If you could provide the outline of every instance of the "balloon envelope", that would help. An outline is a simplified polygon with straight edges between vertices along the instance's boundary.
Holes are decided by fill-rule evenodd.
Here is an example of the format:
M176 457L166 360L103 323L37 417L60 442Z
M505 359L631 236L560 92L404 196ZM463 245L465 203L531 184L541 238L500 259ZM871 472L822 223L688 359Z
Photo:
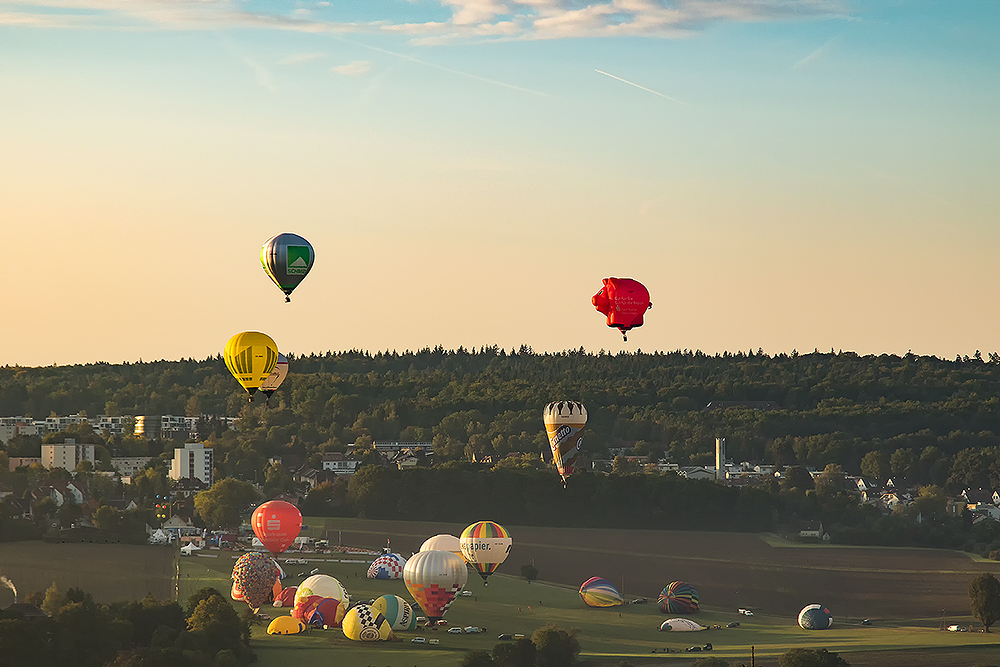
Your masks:
M672 631L676 632L699 631L707 629L694 621L683 618L666 619L660 626L660 631Z
M577 467L583 438L583 430L587 421L587 411L580 401L557 401L547 404L543 410L543 418L551 449L554 463L565 484L567 477L573 473Z
M277 500L273 500L264 503L257 507L253 513L251 524L254 532L263 545L272 553L279 553L285 551L299 535L302 524L302 516L298 508L288 502Z
M581 585L580 594L583 601L587 606L596 607L609 607L623 604L623 599L620 593L614 585L606 579L599 577L593 577Z
M488 576L497 570L507 557L512 545L512 540L505 528L492 521L480 521L469 526L464 530L460 538L460 545L465 561L473 566L486 583Z
M286 299L311 270L315 257L314 250L307 240L300 236L290 233L282 233L271 238L261 247L261 262L264 270L271 279L286 295Z
M278 349L273 339L265 333L248 331L236 334L230 338L225 347L224 356L227 367L232 374L251 396L273 371L278 359Z
M454 553L464 559L459 538L449 534L440 534L427 539L421 546L420 551L448 551Z
M279 568L269 555L257 552L252 552L243 555L235 563L232 574L233 582L233 598L245 600L255 612L266 602L272 599L274 583L279 579Z
M830 628L833 623L833 619L832 614L829 609L819 604L810 604L803 608L798 615L798 623L801 628L808 630L822 630Z
M273 604L274 607L293 607L296 593L298 588L292 585L291 587L283 588L279 594L275 596Z
M612 277L603 279L603 287L591 300L597 310L606 316L608 326L618 328L624 336L627 331L635 327L642 326L644 313L651 306L649 294L646 288L639 282L630 278L616 278Z
M375 611L368 605L360 604L348 611L343 621L343 632L347 638L358 641L385 641L395 638L388 620L382 614Z
M395 595L384 595L374 600L371 606L372 610L385 616L393 630L400 631L413 630L416 625L416 616L410 604L400 597Z
M699 609L699 600L697 591L689 584L680 581L676 581L671 583L660 592L658 599L658 605L661 613L696 613Z
M398 554L389 553L380 555L371 565L367 573L368 579L402 579L403 569L407 560Z
M340 600L346 608L350 602L349 593L337 579L328 575L318 574L309 577L299 584L296 591L295 606L299 606L306 598L314 596L332 598Z
M260 385L259 390L269 397L280 387L287 375L288 369L287 357L279 352L277 361L273 371Z
M306 626L300 620L287 616L278 616L268 625L267 632L269 634L276 635L296 634L306 631Z
M467 582L468 573L466 564L462 558L449 551L421 551L410 558L404 568L404 582L408 590L430 621L441 619Z

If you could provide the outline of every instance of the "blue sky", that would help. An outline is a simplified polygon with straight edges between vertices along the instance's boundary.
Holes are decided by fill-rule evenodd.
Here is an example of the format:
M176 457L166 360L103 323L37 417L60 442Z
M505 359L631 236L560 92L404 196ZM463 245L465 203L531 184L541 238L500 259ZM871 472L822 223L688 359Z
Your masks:
M947 356L998 349L995 298L999 206L1000 4L989 2L859 2L768 0L608 0L304 2L50 0L0 3L0 222L9 241L46 252L14 252L0 306L7 316L0 363L45 364L214 355L236 330L267 330L285 351L531 344L537 350L588 349L851 349L863 353L912 351ZM286 306L258 266L259 245L281 230L300 233L316 246L317 266ZM630 276L646 283L656 305L625 346L588 302L606 275ZM66 322L86 323L67 336Z

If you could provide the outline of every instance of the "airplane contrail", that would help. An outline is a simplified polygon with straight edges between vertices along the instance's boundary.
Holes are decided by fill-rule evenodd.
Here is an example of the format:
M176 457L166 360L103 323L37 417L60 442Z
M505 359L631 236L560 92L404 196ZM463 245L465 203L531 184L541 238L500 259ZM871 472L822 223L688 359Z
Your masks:
M685 102L640 85L596 68L595 67L595 72L599 73L617 80L640 89L670 100L682 104L686 104Z

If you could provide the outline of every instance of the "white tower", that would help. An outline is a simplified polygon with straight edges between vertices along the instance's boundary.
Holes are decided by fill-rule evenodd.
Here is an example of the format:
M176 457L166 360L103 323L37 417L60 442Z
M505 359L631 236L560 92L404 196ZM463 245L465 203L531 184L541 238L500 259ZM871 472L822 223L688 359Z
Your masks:
M726 479L726 439L718 436L716 439L716 455L715 472L717 481L721 481Z

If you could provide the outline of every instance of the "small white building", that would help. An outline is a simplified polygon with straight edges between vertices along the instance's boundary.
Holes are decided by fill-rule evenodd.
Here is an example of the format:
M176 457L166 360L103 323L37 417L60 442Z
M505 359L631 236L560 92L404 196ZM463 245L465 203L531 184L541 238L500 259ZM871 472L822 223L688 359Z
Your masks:
M148 463L153 460L153 457L145 456L147 457L113 457L110 459L111 465L118 473L124 477L132 477L145 468Z

